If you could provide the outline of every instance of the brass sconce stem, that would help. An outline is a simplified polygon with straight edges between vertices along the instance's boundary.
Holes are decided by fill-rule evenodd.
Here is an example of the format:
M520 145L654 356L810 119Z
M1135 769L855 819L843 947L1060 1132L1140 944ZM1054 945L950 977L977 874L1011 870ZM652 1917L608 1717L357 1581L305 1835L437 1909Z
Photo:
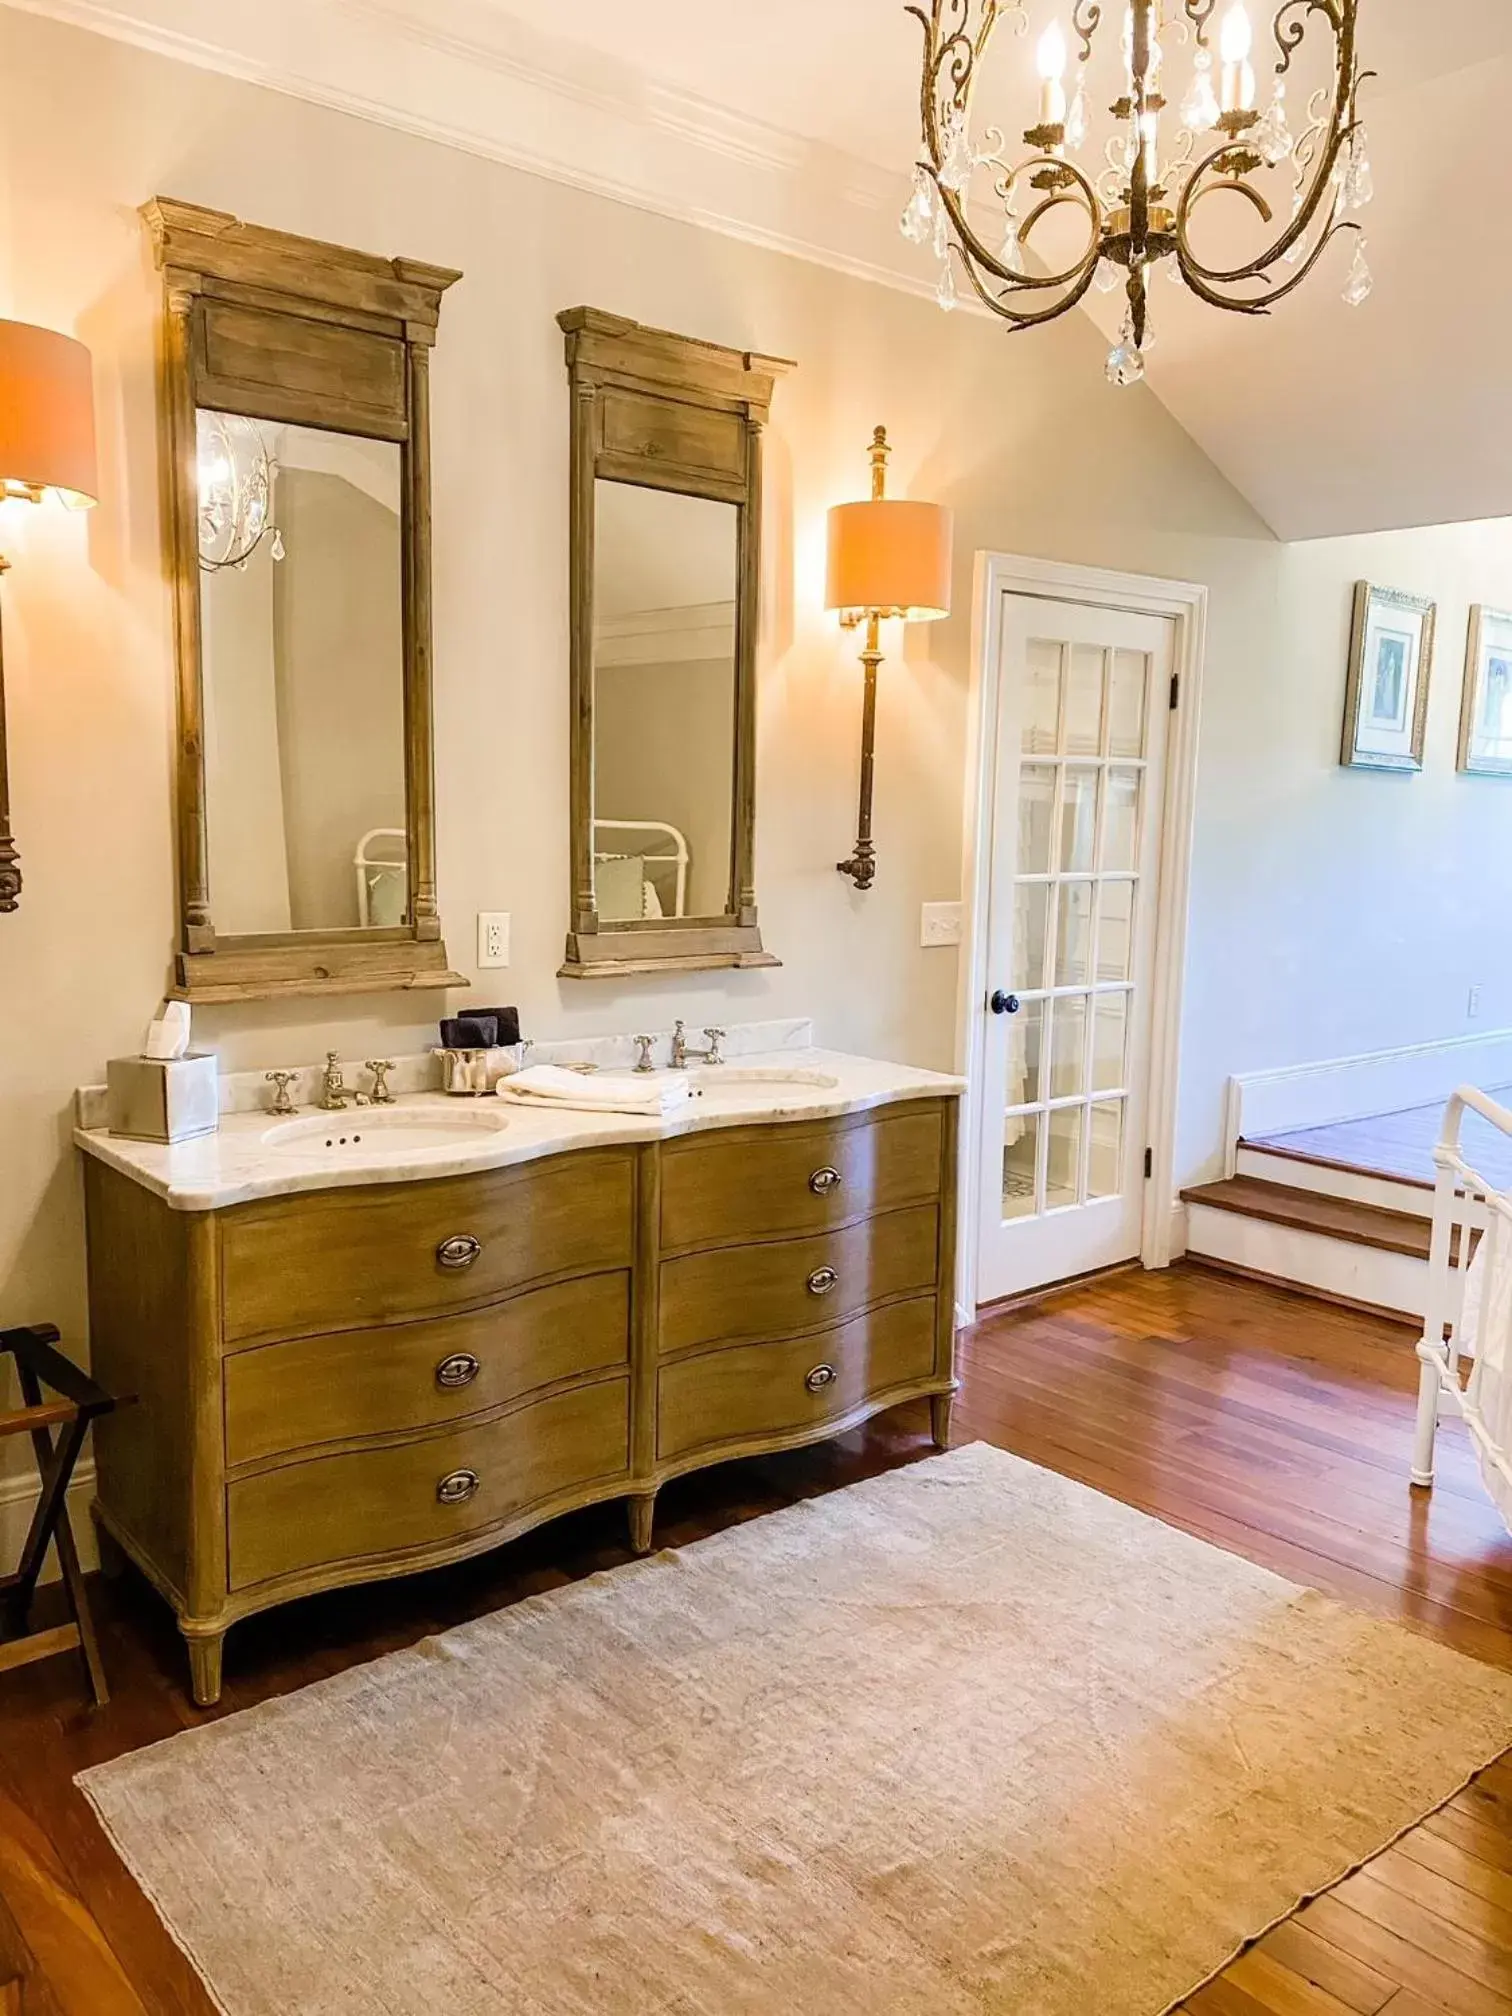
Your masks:
M848 629L865 624L864 687L857 837L854 854L835 865L861 891L869 890L876 880L876 853L872 838L878 674L881 663L880 626L884 618L918 621L944 616L950 607L951 515L939 506L887 499L886 482L889 447L885 427L875 428L870 449L871 500L838 506L830 512L827 605Z
M23 884L10 821L7 738L4 681L3 638L0 638L0 914L16 912ZM8 570L9 562L0 555L0 579Z
M874 613L867 618L867 644L860 657L864 668L864 688L857 841L853 855L837 864L838 871L850 877L858 890L866 891L875 881L875 851L872 839L872 822L876 712L878 671L883 655L880 650L880 617Z

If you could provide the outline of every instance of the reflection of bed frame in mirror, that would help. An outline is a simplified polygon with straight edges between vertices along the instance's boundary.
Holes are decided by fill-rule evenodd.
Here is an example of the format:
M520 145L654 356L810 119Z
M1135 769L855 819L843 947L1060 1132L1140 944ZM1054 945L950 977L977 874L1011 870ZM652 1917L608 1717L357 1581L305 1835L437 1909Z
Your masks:
M762 948L754 887L756 643L759 610L762 434L777 377L789 363L659 331L601 311L580 307L560 313L571 385L571 841L572 917L561 976L579 978L688 969L769 966L780 963ZM731 874L725 915L608 922L597 915L594 887L594 607L596 483L599 478L732 504L738 515Z
M461 276L451 270L403 259L386 259L242 223L226 214L159 197L142 210L166 284L160 417L178 668L178 841L181 929L176 993L191 1000L214 1001L466 985L449 967L437 911L434 856L429 363L443 291ZM399 926L216 936L208 860L195 413L199 407L397 443L403 466L401 514L405 771L409 894L406 921Z

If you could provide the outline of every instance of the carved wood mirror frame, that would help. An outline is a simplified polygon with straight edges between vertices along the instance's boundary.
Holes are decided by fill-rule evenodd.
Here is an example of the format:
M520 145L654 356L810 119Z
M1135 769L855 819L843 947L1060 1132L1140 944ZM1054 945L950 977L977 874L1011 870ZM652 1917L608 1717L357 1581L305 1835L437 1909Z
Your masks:
M434 838L429 371L442 294L461 274L414 260L383 258L243 223L230 215L159 196L143 207L165 291L159 421L166 490L167 556L174 592L178 709L177 826L180 921L176 995L206 1002L467 985L450 970L437 911ZM218 935L213 920L207 830L196 419L200 407L398 444L402 460L400 519L408 903L405 923L388 927Z
M675 335L593 308L577 307L560 313L571 389L571 920L561 978L780 965L762 946L754 887L756 669L761 577L762 440L776 378L794 367L787 361ZM723 916L606 921L596 913L593 824L596 483L601 479L732 504L737 510L734 763L729 891Z

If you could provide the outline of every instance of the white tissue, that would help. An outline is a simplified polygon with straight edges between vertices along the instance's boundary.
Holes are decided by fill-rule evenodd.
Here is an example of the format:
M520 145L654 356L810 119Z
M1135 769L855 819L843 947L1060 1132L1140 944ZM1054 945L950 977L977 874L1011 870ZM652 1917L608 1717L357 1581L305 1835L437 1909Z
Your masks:
M189 1048L191 1020L189 1003L175 1000L163 1002L161 1014L149 1025L142 1054L148 1059L163 1061L182 1058Z

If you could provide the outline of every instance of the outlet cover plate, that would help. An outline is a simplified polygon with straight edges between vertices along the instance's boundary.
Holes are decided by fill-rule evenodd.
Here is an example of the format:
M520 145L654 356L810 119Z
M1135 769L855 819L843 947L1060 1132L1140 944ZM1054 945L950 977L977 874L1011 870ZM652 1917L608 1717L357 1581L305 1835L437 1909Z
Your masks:
M920 941L921 946L928 948L960 945L962 938L962 904L958 902L925 903L922 907Z
M510 961L510 913L477 913L477 965L480 970L508 968Z

